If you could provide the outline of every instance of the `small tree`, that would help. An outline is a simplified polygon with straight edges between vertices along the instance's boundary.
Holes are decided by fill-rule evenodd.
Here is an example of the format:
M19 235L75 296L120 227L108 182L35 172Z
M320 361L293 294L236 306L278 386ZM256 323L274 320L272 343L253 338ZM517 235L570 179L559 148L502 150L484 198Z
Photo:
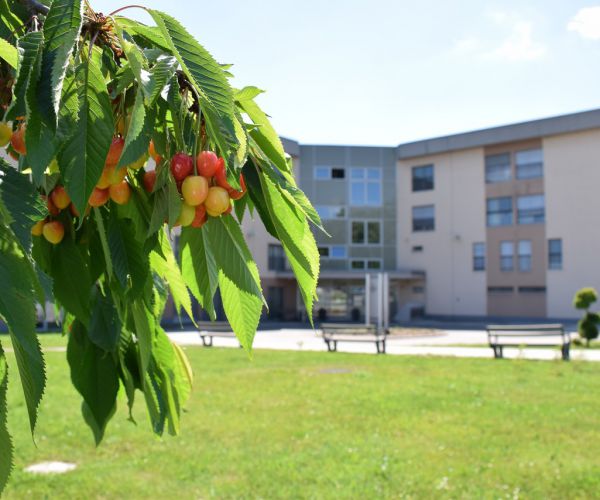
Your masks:
M597 338L599 333L597 325L600 323L600 315L594 312L590 312L589 309L598 299L597 293L595 289L590 287L579 289L574 298L574 304L575 308L585 311L584 317L578 322L578 331L580 336L586 339L586 344L589 348L590 340Z

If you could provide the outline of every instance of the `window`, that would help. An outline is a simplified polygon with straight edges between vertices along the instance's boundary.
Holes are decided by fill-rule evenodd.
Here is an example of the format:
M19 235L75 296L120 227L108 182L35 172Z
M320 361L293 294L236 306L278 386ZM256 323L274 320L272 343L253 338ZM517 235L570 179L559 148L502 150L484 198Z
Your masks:
M350 265L351 269L356 270L362 270L367 269L374 270L378 270L382 268L381 260L375 259L368 260L366 259L355 259L350 261Z
M347 256L347 250L345 246L337 245L333 245L335 246L331 246L330 253L330 257L333 259L345 259Z
M322 166L318 166L314 168L314 179L317 180L343 179L345 178L345 169L341 168Z
M344 218L346 211L344 206L317 205L315 208L322 220L333 219Z
M352 221L352 244L381 244L381 226L379 221Z
M318 247L319 254L320 256L325 258L329 257L330 252L329 251L329 247Z
M412 293L415 294L423 294L425 291L425 287L421 286L413 286L412 289Z
M418 253L423 252L423 247L422 245L412 246L412 252L414 253Z
M512 225L513 221L513 216L512 197L501 197L499 198L489 198L487 201L487 226L491 227L498 226Z
M516 175L517 179L530 179L543 177L543 157L541 149L533 149L529 150L517 151L515 155L516 169Z
M513 293L514 289L514 287L508 286L491 286L487 288L488 293L495 294L504 294Z
M473 243L473 271L485 271L485 243Z
M521 293L545 293L546 291L546 287L542 286L521 286L523 287L518 287L518 292Z
M268 247L268 266L269 270L280 271L286 270L286 260L284 251L282 245L276 245L270 244Z
M504 154L488 155L485 159L485 175L486 183L493 183L509 181L511 178L511 166L510 153L502 153Z
M528 224L543 223L545 219L544 196L542 193L537 195L533 195L521 196L517 198L517 218L518 224Z
M558 270L562 269L563 252L562 251L562 239L548 239L548 268L552 270Z
M382 202L381 168L351 168L350 196L350 201L352 206L381 206Z
M412 168L412 192L419 191L434 190L434 165L426 165L424 166L418 166Z
M501 271L512 271L514 266L513 262L514 258L514 243L510 241L502 241L500 244L500 267Z
M531 271L532 261L532 248L531 241L527 240L522 240L518 242L518 259L519 271L523 272L527 272Z
M435 230L435 211L433 205L429 205L427 206L420 206L412 208L412 228L414 232L431 231Z

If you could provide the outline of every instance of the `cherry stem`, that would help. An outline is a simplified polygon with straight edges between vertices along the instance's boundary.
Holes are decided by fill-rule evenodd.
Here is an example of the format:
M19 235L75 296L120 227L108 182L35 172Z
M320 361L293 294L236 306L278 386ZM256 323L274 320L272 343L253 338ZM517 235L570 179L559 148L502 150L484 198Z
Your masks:
M115 11L112 12L107 16L111 17L122 11L133 8L136 8L148 11L148 8L144 6L140 5L132 4L133 5L128 5L115 10Z

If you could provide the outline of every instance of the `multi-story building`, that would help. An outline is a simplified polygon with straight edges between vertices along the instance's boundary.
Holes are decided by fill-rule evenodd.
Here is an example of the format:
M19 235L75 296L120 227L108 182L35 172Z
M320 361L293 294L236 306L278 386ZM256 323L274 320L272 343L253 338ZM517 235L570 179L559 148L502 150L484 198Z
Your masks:
M316 233L322 259L316 316L358 321L365 316L366 275L385 273L389 282L389 313L391 321L401 321L421 312L431 316L571 318L578 315L571 305L574 292L585 285L600 288L600 231L596 231L594 215L600 213L600 110L585 112L387 147L333 146L303 145L284 139L285 150L294 158L298 182L317 208L331 237ZM302 307L293 277L280 246L267 234L259 220L246 219L244 229L261 274L271 316L280 319L302 319Z

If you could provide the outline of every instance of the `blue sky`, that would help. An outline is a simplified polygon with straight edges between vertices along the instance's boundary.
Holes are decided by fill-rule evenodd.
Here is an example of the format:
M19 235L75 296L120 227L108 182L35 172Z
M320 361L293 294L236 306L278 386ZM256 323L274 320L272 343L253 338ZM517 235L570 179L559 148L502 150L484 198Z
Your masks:
M255 85L268 91L259 98L280 134L307 143L386 145L600 107L600 4L570 0L542 0L489 2L468 0L458 2L386 0L277 1L273 0L210 2L148 0L145 5L165 11L178 18L220 62L234 64L235 86ZM124 0L91 1L96 10L106 13L125 4ZM142 13L132 10L125 14L152 22Z

